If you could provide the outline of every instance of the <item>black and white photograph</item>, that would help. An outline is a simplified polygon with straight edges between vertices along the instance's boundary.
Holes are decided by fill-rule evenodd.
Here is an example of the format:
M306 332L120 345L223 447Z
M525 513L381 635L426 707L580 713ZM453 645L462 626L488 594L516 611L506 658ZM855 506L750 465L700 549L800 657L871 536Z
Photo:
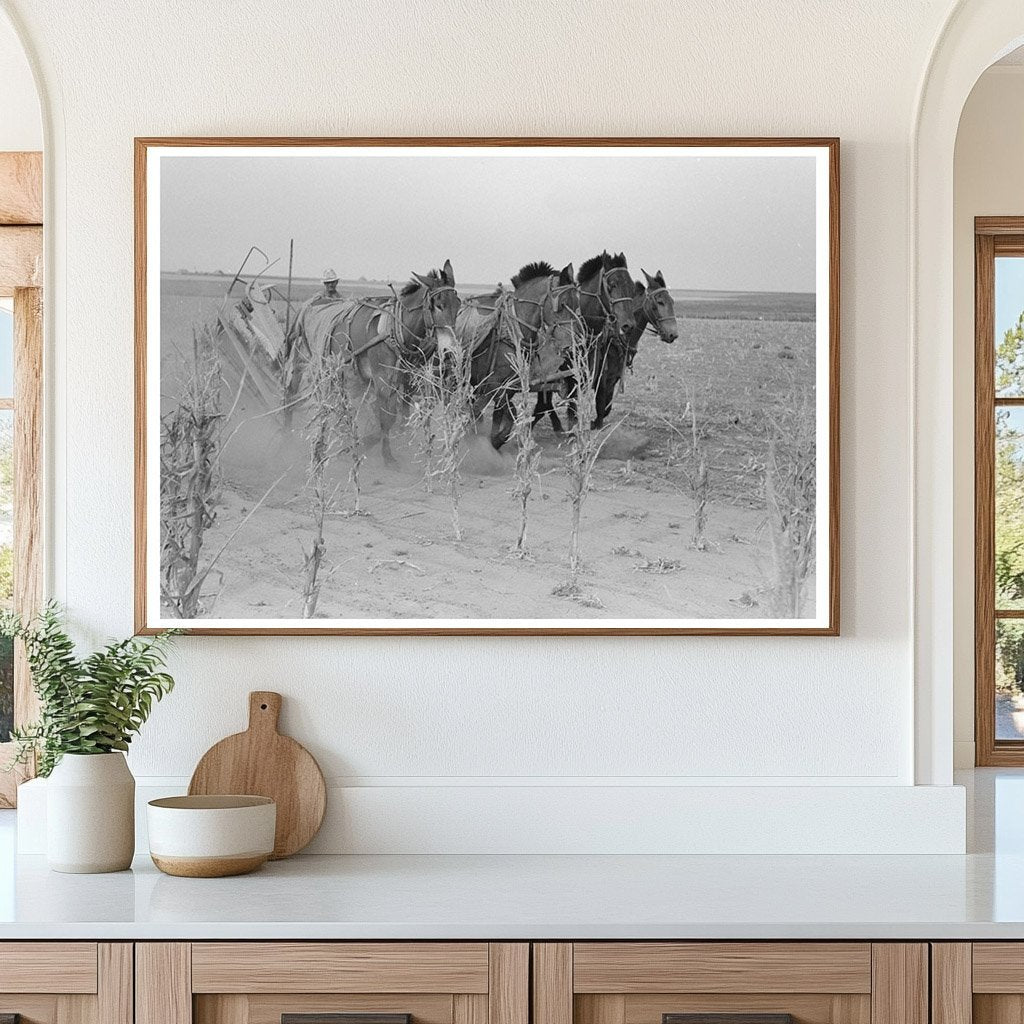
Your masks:
M138 613L142 630L182 627L198 632L833 633L837 630L837 145L834 140L208 140L137 140Z

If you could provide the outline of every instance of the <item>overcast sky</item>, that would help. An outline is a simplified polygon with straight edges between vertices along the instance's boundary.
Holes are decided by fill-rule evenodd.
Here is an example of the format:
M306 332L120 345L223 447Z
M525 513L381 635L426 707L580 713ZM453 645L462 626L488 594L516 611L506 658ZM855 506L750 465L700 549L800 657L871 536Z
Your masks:
M609 156L578 150L558 155L503 153L498 156L386 155L347 150L358 155L300 156L164 156L161 161L161 269L235 270L253 243L281 261L277 267L286 274L289 239L295 238L295 276L317 276L330 265L344 278L403 279L452 259L457 281L488 284L507 279L524 263L543 258L559 267L570 260L576 265L605 248L626 253L635 276L661 269L672 288L813 292L815 288L815 163L813 155L776 157L630 155L628 149Z

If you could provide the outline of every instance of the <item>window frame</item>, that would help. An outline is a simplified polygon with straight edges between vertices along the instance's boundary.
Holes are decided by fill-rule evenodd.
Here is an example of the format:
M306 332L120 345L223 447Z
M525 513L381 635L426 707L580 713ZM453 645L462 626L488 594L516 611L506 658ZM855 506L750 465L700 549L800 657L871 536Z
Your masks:
M1024 216L975 217L975 762L978 767L1024 766L1024 740L997 740L995 732L996 684L996 655L995 636L997 619L1024 621L1024 608L997 610L995 604L995 428L997 408L1024 407L1024 397L996 398L995 378L995 259L1002 256L1024 257Z
M43 304L42 153L0 153L0 297L13 299L14 339L14 376L13 399L14 418L14 521L14 609L23 617L33 616L41 607L43 591L43 462L42 458L43 374ZM15 646L14 681L14 722L17 727L35 719L39 710L21 643ZM15 807L18 784L34 775L33 763L11 772L0 770L0 807ZM14 743L0 743L0 769L7 767L14 755Z

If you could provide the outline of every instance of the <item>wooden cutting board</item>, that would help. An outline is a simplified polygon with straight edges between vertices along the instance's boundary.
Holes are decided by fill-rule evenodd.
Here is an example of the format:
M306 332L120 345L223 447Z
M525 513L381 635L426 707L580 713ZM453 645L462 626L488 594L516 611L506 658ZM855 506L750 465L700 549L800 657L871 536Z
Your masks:
M282 704L282 696L276 692L256 691L249 694L249 724L247 730L227 737L216 744L201 758L193 774L188 791L190 795L235 794L267 796L275 800L277 807L275 846L271 859L279 859L293 855L307 846L320 828L326 810L326 789L322 772L312 755L295 740L278 733L278 722Z

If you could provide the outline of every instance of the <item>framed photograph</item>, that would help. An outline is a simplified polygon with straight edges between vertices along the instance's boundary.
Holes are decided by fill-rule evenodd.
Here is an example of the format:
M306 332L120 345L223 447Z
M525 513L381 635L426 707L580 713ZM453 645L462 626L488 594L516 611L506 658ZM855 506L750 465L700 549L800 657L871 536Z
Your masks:
M479 634L838 634L839 626L838 450L839 148L838 139L526 138L149 138L136 140L136 623L139 633L175 626L198 633Z

